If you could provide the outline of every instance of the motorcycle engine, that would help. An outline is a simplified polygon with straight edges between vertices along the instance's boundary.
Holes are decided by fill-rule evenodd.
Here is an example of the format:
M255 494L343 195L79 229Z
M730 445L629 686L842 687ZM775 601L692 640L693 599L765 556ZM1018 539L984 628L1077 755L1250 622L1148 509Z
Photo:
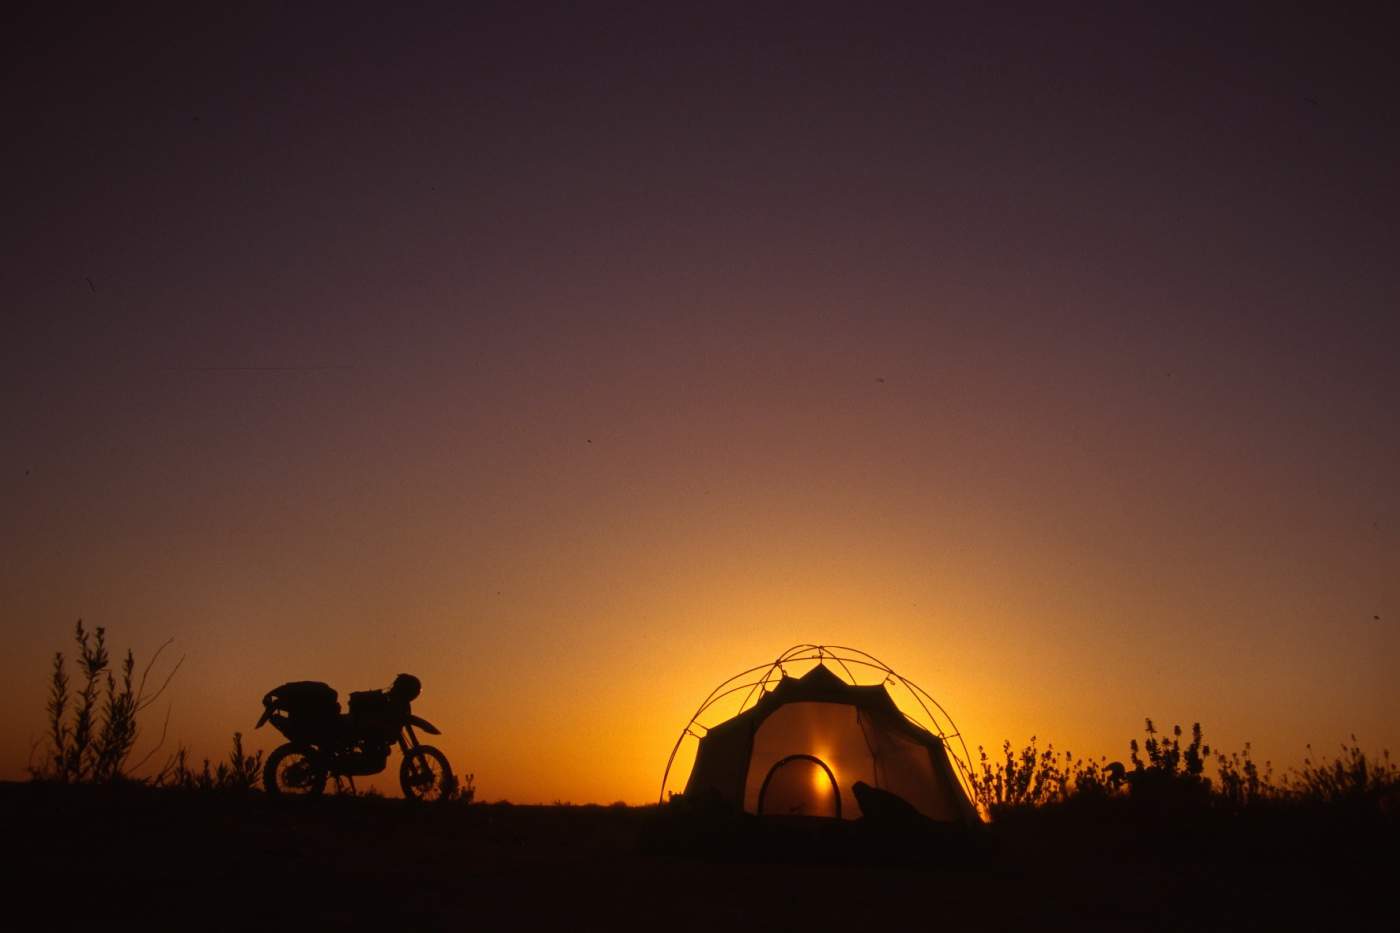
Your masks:
M389 746L381 743L357 742L341 760L341 766L347 773L357 775L370 775L379 773L385 769L389 753Z

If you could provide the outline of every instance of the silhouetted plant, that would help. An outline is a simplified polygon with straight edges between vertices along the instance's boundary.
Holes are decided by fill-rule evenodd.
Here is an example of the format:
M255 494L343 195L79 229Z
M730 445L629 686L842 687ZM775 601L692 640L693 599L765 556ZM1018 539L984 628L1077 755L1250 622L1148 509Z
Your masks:
M1341 755L1329 762L1315 762L1310 744L1302 768L1290 773L1285 779L1283 788L1286 794L1302 802L1335 804L1376 802L1389 805L1393 803L1400 788L1400 771L1391 761L1388 749L1383 751L1380 760L1369 759L1360 748L1354 734L1350 737L1351 745L1341 745Z
M1180 743L1182 728L1178 725L1174 725L1172 738L1158 740L1153 721L1149 717L1145 722L1146 739L1143 745L1149 759L1146 767L1140 758L1137 740L1130 740L1131 759L1137 771L1154 771L1174 778L1199 777L1204 769L1204 756L1210 756L1210 747L1203 745L1200 723L1193 724L1191 743L1183 750Z
M1221 802L1235 808L1242 808L1279 798L1279 789L1272 784L1272 767L1270 762L1265 761L1265 771L1261 774L1251 755L1251 744L1246 742L1242 752L1231 753L1228 757L1222 753L1217 756L1218 783L1216 792Z
M241 732L234 732L229 757L212 768L210 760L205 757L201 770L196 771L188 766L188 751L182 745L151 782L156 785L184 790L216 791L244 793L257 787L261 780L263 764L263 751L250 755L244 752Z
M1210 795L1211 779L1202 776L1206 757L1210 755L1210 747L1204 744L1200 723L1193 724L1190 742L1184 748L1181 743L1182 729L1178 724L1174 726L1170 737L1160 739L1152 721L1149 717L1146 721L1147 736L1142 747L1148 757L1145 763L1140 754L1136 739L1130 741L1130 759L1133 764L1133 771L1125 777L1134 796L1149 796L1160 798L1194 796L1204 799Z
M1074 797L1087 797L1106 798L1117 794L1121 786L1106 758L1086 761L1082 759L1069 763L1070 755L1066 752L1066 768L1072 788L1068 795Z
M975 802L990 814L1016 807L1040 805L1063 797L1067 781L1065 773L1058 765L1052 745L1040 752L1036 745L1036 737L1032 736L1029 744L1018 753L1013 752L1009 739L1002 744L1002 761L991 761L984 748L979 746L981 774L972 776Z
M70 691L64 652L55 653L50 679L50 694L46 707L49 723L49 747L43 763L29 768L32 778L64 782L109 781L127 777L127 763L139 735L138 715L156 701L168 685L184 659L176 663L154 695L145 695L148 674L170 641L160 646L144 669L138 682L134 678L134 657L129 649L120 666L120 683L112 671L103 627L89 635L80 619L75 625L76 660L83 682L75 697Z
M1036 747L1037 737L1031 736L1030 744L1015 754L1009 740L1003 743L1001 761L991 761L984 748L979 747L981 775L974 773L971 778L975 805L993 817L1019 807L1030 807L1062 802L1076 796L1108 797L1117 793L1119 785L1112 778L1107 759L1090 760L1076 759L1070 750L1058 755L1051 744L1042 752Z
M474 800L476 791L474 784L474 773L469 773L459 776L454 776L452 784L444 795L442 799L469 804Z
M1248 742L1242 752L1215 755L1217 779L1214 783L1204 773L1212 749L1205 743L1200 723L1193 724L1189 740L1183 742L1183 730L1178 725L1164 738L1147 718L1143 743L1129 741L1131 770L1116 762L1075 760L1069 752L1056 756L1051 745L1040 752L1034 736L1021 752L1013 753L1010 741L1003 743L1003 759L995 762L979 746L981 773L971 775L974 802L993 819L1015 810L1079 800L1120 798L1126 792L1135 800L1170 805L1173 809L1193 806L1238 809L1260 806L1348 803L1373 807L1387 813L1400 808L1400 770L1384 750L1379 759L1365 755L1354 736L1338 757L1328 761L1315 761L1311 749L1301 768L1291 771L1275 784L1272 765L1266 761L1262 770L1253 760Z

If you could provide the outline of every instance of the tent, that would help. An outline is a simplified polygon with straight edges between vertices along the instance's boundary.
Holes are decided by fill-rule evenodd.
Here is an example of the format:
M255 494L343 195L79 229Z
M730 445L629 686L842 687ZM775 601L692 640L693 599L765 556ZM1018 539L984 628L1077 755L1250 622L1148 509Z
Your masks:
M949 739L962 745L955 728L940 728L933 710L943 710L922 691L867 654L846 648L806 645L788 650L755 682L733 685L763 668L741 674L717 688L683 732L677 748L688 734L699 736L694 763L684 790L685 798L719 800L745 812L762 816L799 816L850 819L913 810L934 821L958 823L979 821L966 790L967 752L950 754ZM737 714L706 729L698 721L717 699L745 690L750 689ZM915 699L914 708L928 714L929 729L898 708L887 684ZM851 667L872 669L881 679L875 684L857 683ZM815 659L816 664L799 676L790 676L787 669ZM849 681L832 670L842 669Z

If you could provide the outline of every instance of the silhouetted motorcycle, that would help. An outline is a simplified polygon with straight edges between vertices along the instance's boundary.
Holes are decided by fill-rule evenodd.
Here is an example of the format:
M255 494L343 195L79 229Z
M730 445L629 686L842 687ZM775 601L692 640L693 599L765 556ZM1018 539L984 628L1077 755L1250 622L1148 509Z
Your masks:
M269 722L289 740L269 754L263 770L264 789L271 796L320 796L329 778L349 778L376 774L385 770L392 745L397 744L402 754L399 782L405 797L424 801L453 795L457 787L447 757L434 746L420 744L415 729L437 736L441 730L409 711L409 702L418 695L417 679L402 674L390 691L368 691L351 693L349 714L341 714L337 692L327 684L316 682L294 682L281 685L263 696L264 711L256 727ZM406 680L411 682L406 691L397 693Z

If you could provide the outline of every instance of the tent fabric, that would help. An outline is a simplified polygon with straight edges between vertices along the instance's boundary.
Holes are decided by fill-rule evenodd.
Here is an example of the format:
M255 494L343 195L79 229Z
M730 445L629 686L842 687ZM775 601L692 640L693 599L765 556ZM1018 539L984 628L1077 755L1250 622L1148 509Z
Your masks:
M715 796L750 813L760 813L760 793L768 781L762 809L764 815L834 816L833 779L840 797L840 814L845 819L859 819L863 813L852 789L857 781L899 796L926 817L940 821L977 821L976 813L958 781L942 740L905 718L883 685L850 685L820 663L800 678L784 677L751 708L709 730L700 741L685 795Z

